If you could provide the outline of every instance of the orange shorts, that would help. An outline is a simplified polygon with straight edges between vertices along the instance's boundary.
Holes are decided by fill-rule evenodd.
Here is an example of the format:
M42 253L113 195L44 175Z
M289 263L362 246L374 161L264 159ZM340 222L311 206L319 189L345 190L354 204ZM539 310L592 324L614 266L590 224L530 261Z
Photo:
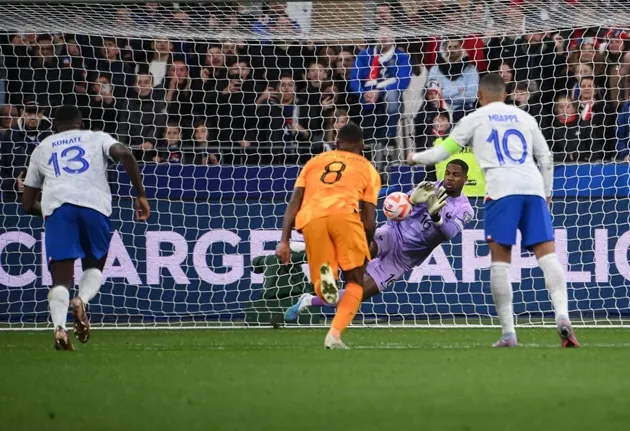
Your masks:
M370 259L369 249L363 224L358 213L334 215L311 220L302 230L304 237L312 284L317 284L320 279L320 265L329 263L336 278L340 267L344 272L362 266Z

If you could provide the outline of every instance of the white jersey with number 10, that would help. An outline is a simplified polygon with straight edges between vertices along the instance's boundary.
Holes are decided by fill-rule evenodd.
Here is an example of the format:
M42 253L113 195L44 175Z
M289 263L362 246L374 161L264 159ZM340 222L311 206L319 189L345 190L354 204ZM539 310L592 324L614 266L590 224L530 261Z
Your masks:
M549 148L536 120L532 116L515 106L499 102L493 102L464 117L449 136L461 146L471 145L472 150L484 174L486 182L486 195L494 200L511 195L537 195L543 197L549 196L552 190L545 190L543 179L535 160L549 159L551 155Z
M95 132L77 129L55 134L44 139L37 147L32 154L24 184L30 187L42 189L42 212L45 217L51 215L55 209L66 203L93 209L109 217L112 211L112 204L111 193L106 171L111 146L117 142L114 138L103 132Z

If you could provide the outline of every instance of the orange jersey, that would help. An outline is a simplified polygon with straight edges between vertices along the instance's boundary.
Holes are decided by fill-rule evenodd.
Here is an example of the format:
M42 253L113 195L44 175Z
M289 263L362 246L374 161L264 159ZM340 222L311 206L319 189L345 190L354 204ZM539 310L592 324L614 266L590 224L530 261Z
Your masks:
M299 231L312 220L330 215L351 214L359 211L359 201L364 201L376 205L381 185L379 174L370 162L361 155L339 150L323 153L309 160L300 173L295 186L305 188L303 201L296 218L295 227Z

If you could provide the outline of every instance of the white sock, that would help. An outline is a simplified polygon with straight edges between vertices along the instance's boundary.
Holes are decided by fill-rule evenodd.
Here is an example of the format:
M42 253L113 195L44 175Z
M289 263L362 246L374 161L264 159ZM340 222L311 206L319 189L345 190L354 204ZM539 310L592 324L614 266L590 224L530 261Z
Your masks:
M51 317L55 330L58 326L67 331L66 325L69 303L69 291L63 286L54 286L49 292L48 297Z
M539 265L543 272L547 289L554 309L556 320L557 321L561 318L568 318L568 297L566 280L562 266L559 261L558 257L556 253L551 253L541 257L538 261Z
M490 278L492 295L502 328L503 335L515 335L515 331L513 311L513 290L509 278L509 274L510 264L503 262L491 262L491 273Z
M102 272L95 268L92 268L85 270L79 283L79 291L78 295L82 300L86 304L92 299L96 296L100 289L102 281Z
M312 306L312 302L314 297L311 295L312 296L308 296L303 299L299 307L299 312L301 312L308 308Z

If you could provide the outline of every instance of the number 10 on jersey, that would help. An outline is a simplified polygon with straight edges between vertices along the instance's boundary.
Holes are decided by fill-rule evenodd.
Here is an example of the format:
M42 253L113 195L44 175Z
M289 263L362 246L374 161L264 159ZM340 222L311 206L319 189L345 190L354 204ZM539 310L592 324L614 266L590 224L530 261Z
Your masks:
M527 142L525 137L518 129L506 129L501 139L500 132L494 128L487 139L487 142L494 144L495 149L498 161L500 165L504 165L506 162L506 158L518 164L523 164L527 157ZM509 145L511 136L519 140L522 146L522 156L517 159L511 155Z

